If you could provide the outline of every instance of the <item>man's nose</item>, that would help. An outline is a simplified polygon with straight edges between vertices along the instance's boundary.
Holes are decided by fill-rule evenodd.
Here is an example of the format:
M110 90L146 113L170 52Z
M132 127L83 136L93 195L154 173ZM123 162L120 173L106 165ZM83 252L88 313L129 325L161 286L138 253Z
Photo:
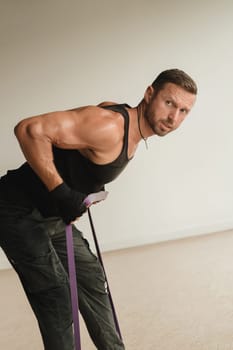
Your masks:
M170 125L174 125L177 121L179 116L179 109L175 109L169 113L168 117L168 121Z

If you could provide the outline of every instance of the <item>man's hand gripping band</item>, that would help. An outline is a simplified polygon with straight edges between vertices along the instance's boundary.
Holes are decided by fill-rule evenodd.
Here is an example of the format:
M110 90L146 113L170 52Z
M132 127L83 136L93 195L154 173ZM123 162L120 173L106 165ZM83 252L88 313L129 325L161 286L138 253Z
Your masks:
M86 194L84 194L72 189L63 182L50 192L50 194L54 200L57 206L58 210L60 216L66 224L70 224L73 220L74 221L84 213L87 209L87 207L85 203L84 202L85 197L86 199Z
M55 189L50 192L50 194L54 200L57 206L60 216L67 225L74 221L85 213L88 207L103 200L107 197L108 192L102 191L96 193L92 193L87 196L84 194L72 189L63 182L62 184L58 185Z

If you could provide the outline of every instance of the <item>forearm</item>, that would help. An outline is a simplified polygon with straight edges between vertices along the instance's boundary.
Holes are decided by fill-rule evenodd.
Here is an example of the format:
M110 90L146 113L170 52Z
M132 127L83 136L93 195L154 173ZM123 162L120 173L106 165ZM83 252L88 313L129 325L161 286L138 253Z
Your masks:
M50 191L56 187L64 181L59 174L54 164L53 157L52 147L52 143L50 139L43 135L37 130L35 125L27 125L27 123L21 122L15 128L15 134L17 138L23 153L27 161L31 167L40 178L45 185L48 189Z

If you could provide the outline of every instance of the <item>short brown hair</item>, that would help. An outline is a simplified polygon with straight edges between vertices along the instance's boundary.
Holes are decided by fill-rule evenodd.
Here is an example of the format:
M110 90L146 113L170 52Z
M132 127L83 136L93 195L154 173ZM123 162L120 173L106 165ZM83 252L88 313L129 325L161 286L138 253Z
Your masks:
M172 83L177 85L189 92L196 95L197 93L197 86L193 79L187 74L183 71L178 69L171 69L163 71L159 74L152 84L152 87L155 89L156 93L163 88L166 83Z

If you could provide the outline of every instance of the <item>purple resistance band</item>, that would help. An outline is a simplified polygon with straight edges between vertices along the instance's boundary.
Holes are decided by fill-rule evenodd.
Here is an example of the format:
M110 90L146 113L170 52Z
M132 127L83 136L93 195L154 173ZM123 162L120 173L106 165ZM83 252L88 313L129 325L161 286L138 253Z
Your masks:
M67 248L68 268L69 272L70 288L71 300L72 312L73 322L74 334L75 350L81 350L80 332L79 319L78 308L79 310L78 301L78 293L76 275L75 259L74 254L73 237L72 228L71 224L66 226L66 238Z
M72 226L71 224L66 226L66 237L67 249L68 265L70 285L72 312L74 331L75 350L81 350L80 329L79 320L79 316L78 309L79 311L78 298L78 293L76 272L74 252L73 241ZM122 336L120 330L119 324L116 313L111 293L109 287L105 270L101 254L99 247L97 238L91 215L90 208L88 208L88 214L93 236L98 257L103 269L105 277L105 280L107 284L107 289L109 297L110 304L112 309L115 326L121 340L122 340ZM99 194L100 196L97 201L96 200L96 196L90 200L90 196L86 199L86 204L91 205L91 204L104 199L106 198L107 194L102 192L97 193L97 197Z
M122 337L115 309L111 293L108 282L106 272L105 270L103 261L98 243L97 237L94 226L93 221L91 215L90 208L88 208L88 214L91 227L94 240L97 254L100 262L102 266L104 272L106 284L107 284L107 289L109 297L110 304L112 309L115 326L121 340L122 340Z

